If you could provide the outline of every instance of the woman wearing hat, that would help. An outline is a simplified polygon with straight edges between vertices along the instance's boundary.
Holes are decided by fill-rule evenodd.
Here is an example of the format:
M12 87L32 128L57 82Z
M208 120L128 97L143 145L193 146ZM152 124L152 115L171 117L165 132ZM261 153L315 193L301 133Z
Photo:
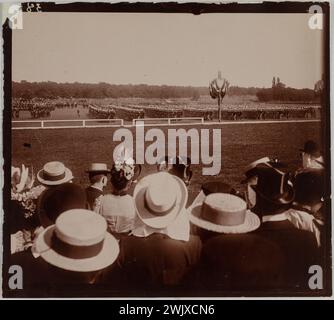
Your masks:
M137 213L136 223L132 235L121 240L121 247L120 264L127 277L129 285L142 290L152 290L178 284L190 268L198 261L201 248L201 243L198 237L190 235L190 226L185 206L187 202L188 194L186 186L180 178L165 172L161 172L145 176L136 186L134 192L134 200Z
M117 236L121 234L128 234L133 228L136 212L134 202L132 196L128 194L128 192L133 182L139 175L141 170L141 166L136 166L132 158L128 158L127 160L117 160L112 167L110 172L111 176L112 192L113 193L104 195L100 198L100 202L96 207L95 211L102 215L107 221L109 231Z
M282 285L282 289L291 290L296 290L296 288L308 288L308 277L309 279L308 269L311 265L318 264L318 252L316 239L310 231L300 230L290 220L289 210L295 197L293 186L289 179L288 174L282 172L277 169L269 167L263 167L258 172L258 180L257 185L253 187L256 193L256 205L252 210L261 218L262 222L261 227L258 231L260 235L273 242L279 246L284 255L285 263L282 273L284 279Z

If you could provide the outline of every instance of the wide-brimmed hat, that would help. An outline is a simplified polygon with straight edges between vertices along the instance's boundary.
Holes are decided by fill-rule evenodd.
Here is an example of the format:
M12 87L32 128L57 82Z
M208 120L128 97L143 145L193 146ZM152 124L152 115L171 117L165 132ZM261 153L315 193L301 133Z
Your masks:
M311 140L307 140L304 145L303 149L298 149L301 151L309 154L315 157L319 157L321 154L320 149L318 145L315 141Z
M153 174L144 177L136 186L134 192L134 197L137 213L140 219L147 225L153 228L160 229L167 227L172 222L173 222L178 215L185 207L188 197L188 192L186 187L182 180L179 178L166 172L161 172Z
M37 174L37 178L39 182L45 185L58 185L69 181L73 179L73 176L71 170L65 167L65 165L61 162L57 161L53 161L45 164L43 168Z
M276 159L271 159L268 157L264 157L254 161L246 166L245 169L245 174L246 178L240 182L243 184L249 182L249 180L253 178L254 177L258 176L259 168L260 168L264 166L272 167L278 169L282 169L286 167L286 165L282 162L275 158Z
M258 216L247 209L247 205L245 201L238 197L230 194L220 193L212 193L205 198L203 203L195 206L191 209L189 216L192 223L198 227L210 231L220 233L235 234L251 232L257 229L260 225L260 220Z
M289 178L289 174L283 172L275 168L266 166L262 166L260 169L259 167L257 185L251 186L258 195L268 201L275 204L287 204L292 202L294 198L294 191L293 186Z
M88 272L97 271L105 268L112 264L116 259L119 253L119 246L117 241L111 234L107 233L107 224L104 218L94 212L83 209L76 209L63 212L56 221L55 225L53 225L44 230L36 239L36 250L45 261L52 265L65 270L80 272Z
M110 173L110 171L107 167L107 164L103 163L93 163L89 166L91 167L87 170L86 169L86 173L92 173L101 174L106 173L104 174Z

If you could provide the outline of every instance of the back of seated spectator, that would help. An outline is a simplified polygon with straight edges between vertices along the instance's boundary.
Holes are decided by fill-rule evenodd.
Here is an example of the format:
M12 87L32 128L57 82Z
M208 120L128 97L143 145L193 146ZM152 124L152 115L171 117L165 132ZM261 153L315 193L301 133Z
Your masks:
M311 140L309 140L305 142L303 149L300 149L301 153L302 161L302 167L304 170L307 169L323 170L325 166L323 157L322 157L320 149L318 145L315 141Z
M246 202L237 196L221 193L214 193L207 196L202 203L192 208L190 217L190 221L197 226L199 235L204 243L200 262L198 268L188 280L189 285L207 293L219 295L225 292L236 292L240 291L251 293L275 288L280 285L281 277L280 271L285 259L279 247L272 242L254 233L260 225L260 219L253 213L246 209Z
M284 274L284 280L281 289L294 291L304 289L309 289L308 284L309 275L308 271L310 266L318 264L318 255L319 253L315 237L310 231L300 230L290 221L289 209L294 199L294 191L288 175L276 169L267 167L263 167L259 173L257 185L253 187L256 193L256 205L252 210L262 218L262 224L258 234L277 244L285 256L286 264L282 270Z
M72 209L84 209L86 205L86 197L84 189L80 186L73 183L65 183L60 185L59 185L45 191L43 195L43 201L39 208L39 218L42 225L44 227L54 224L59 215L65 211Z
M132 196L128 194L129 189L136 178L140 174L140 170L136 172L137 168L142 168L137 166L136 166L133 159L124 160L116 161L112 167L111 172L112 193L104 195L100 198L100 202L96 207L95 211L102 215L107 220L108 226L108 230L116 236L123 234L128 234L133 228L136 212Z
M294 184L295 194L295 198L292 206L289 211L290 221L299 229L313 232L319 247L321 244L321 230L324 225L324 218L321 213L321 209L323 205L324 195L324 183L322 174L317 170L301 171L295 178Z
M87 205L89 209L94 211L96 206L96 202L99 197L103 195L103 191L107 184L107 176L110 172L111 171L107 169L107 165L103 163L92 163L90 167L86 172L88 173L89 179L91 185L90 186L86 188Z
M144 177L136 186L134 193L134 198L138 216L131 236L122 238L120 243L121 251L119 262L127 278L127 284L134 290L139 290L145 294L155 293L160 289L177 286L185 275L198 261L201 249L201 243L198 237L191 236L189 222L185 207L187 200L187 188L180 178L165 172L161 172Z
M20 295L23 296L45 297L60 296L83 296L87 290L92 290L91 284L96 283L102 271L114 263L119 253L119 246L117 240L107 232L107 225L105 219L91 211L83 209L74 209L63 212L57 219L55 224L48 227L39 234L36 240L36 251L40 256L37 261L24 264L15 256L13 260L22 266L24 274L24 287ZM89 292L90 297L93 292Z

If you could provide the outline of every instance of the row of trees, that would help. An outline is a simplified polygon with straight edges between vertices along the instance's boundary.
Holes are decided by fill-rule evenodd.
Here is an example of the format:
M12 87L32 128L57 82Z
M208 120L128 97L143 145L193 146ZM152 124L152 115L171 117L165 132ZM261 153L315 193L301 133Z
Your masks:
M197 101L201 95L208 95L209 91L207 87L175 86L171 86L161 85L163 86L139 84L141 85L133 85L129 84L125 85L114 85L106 83L91 84L83 83L72 83L42 82L32 82L23 81L19 82L13 82L12 87L13 97L30 99L35 97L44 98L54 98L58 97L69 98L111 98L130 97L153 98L160 98L164 99L171 98L190 98ZM258 89L256 88L252 88L230 87L229 91L229 95L255 95Z
M276 101L293 102L318 102L320 97L317 97L314 90L308 89L296 89L288 87L276 87L272 88L263 89L259 90L256 95L259 101L264 102Z
M266 102L273 101L296 102L319 102L319 92L317 92L315 85L315 90L307 89L297 89L288 87L281 81L279 77L273 77L272 82L272 88L264 88L257 91L256 95L259 101Z
M31 99L35 97L42 98L55 98L59 97L68 98L118 98L125 97L158 98L164 99L173 98L190 98L197 101L201 95L208 95L209 91L208 87L174 86L170 86L144 85L146 84L134 85L129 84L123 85L114 85L106 83L90 84L77 82L73 83L41 82L32 82L23 81L12 83L12 92L14 98L20 98ZM296 89L287 87L281 82L279 78L274 78L272 88L264 88L262 89L254 87L246 88L235 86L230 86L227 95L231 96L256 95L259 101L267 102L272 101L313 102L318 101L319 97L315 90L307 89Z

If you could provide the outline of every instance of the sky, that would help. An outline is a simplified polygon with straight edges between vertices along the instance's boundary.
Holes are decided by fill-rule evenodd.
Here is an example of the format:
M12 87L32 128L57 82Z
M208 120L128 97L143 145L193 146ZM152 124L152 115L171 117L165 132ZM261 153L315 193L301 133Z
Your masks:
M12 63L12 80L97 83L104 82L115 84L132 84L206 86L217 76L217 71L221 70L223 75L231 84L246 87L270 87L273 76L277 76L288 86L299 88L313 88L316 81L322 77L322 30L311 30L308 25L309 14L237 14L227 13L194 15L188 14L148 13L23 13L23 30L13 30Z

